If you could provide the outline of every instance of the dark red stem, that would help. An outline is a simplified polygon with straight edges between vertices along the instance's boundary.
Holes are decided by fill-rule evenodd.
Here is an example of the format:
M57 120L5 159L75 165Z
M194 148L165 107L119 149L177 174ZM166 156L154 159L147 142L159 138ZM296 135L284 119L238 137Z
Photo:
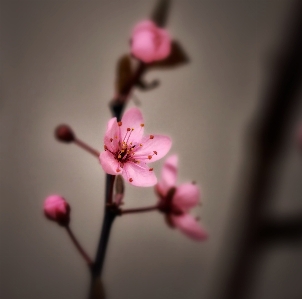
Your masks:
M73 233L69 226L65 226L66 229L68 234L70 237L73 243L77 249L78 251L87 263L89 267L91 267L93 262L92 261L86 252L80 244L79 242Z
M77 138L75 138L74 143L86 151L98 158L99 158L100 152L92 148L92 147L85 143L81 140Z
M121 215L128 214L139 213L153 211L158 210L158 205L153 206L140 208L126 209L122 210L121 208L120 213Z

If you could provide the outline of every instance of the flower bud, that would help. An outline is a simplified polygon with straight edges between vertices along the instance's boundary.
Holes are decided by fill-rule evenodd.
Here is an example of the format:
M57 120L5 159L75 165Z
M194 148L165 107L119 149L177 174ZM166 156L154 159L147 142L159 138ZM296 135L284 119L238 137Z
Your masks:
M67 143L73 142L75 139L75 135L71 128L67 125L63 124L61 125L59 125L55 130L55 136L59 141Z
M64 198L58 195L50 195L45 199L43 208L45 216L49 219L54 221L58 223L59 225L66 226L69 224L70 220L70 207L68 203L66 202Z
M171 39L169 33L165 30L158 27L153 22L149 20L145 20L137 24L134 29L132 33L131 44L131 52L133 56L146 63L150 63L155 61L162 60L168 57L171 51Z

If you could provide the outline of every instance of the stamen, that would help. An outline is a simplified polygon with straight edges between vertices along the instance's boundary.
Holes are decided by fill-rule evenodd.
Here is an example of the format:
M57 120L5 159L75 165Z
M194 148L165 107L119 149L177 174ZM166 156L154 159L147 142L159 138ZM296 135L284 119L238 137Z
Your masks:
M113 138L110 138L110 142L114 141L113 140Z
M129 182L133 182L133 179L131 178L130 177Z
M141 127L144 127L144 124L140 124Z
M120 120L118 123L118 126L122 126L122 122Z
M144 145L140 143L139 145L142 147Z
M149 168L149 171L153 171L153 168Z
M128 128L127 127L127 131L130 131L132 129Z
M121 155L119 153L118 158L119 159L121 159Z
M150 135L150 139L154 139L154 135Z
M106 151L107 150L107 146L105 144L104 146L104 150Z
M126 143L128 143L130 137L133 130L134 130L133 128L129 134L128 138L127 139ZM129 129L130 132L130 130L130 128L129 128L128 127L127 132L128 130Z
M157 155L157 151L153 151L154 154Z
M116 172L120 172L121 171L118 167L116 170Z
M152 155L148 155L148 158L149 160L152 159Z

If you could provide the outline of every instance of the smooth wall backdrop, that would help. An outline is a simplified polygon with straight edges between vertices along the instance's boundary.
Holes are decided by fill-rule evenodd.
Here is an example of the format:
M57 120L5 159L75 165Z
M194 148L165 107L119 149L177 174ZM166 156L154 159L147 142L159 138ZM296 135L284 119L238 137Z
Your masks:
M129 51L129 38L133 24L149 16L155 1L116 0L108 1L26 1L1 1L0 19L1 37L0 144L1 182L0 230L0 297L4 299L37 299L86 298L89 285L89 276L85 265L73 247L64 230L44 218L42 211L43 200L48 194L57 193L64 195L72 205L71 226L91 256L95 254L103 215L104 175L98 160L72 145L65 145L54 141L53 130L60 123L70 124L80 138L101 151L103 144L103 136L110 113L107 105L114 94L115 65L118 58ZM180 159L179 182L194 180L202 187L203 206L195 211L209 231L210 237L206 243L196 243L168 227L159 213L126 216L116 219L112 232L104 272L104 282L109 298L209 299L221 297L220 291L225 282L231 261L228 252L237 250L231 245L237 231L228 229L233 222L240 226L240 209L235 200L242 172L242 162L246 159L247 143L251 125L261 107L262 94L272 74L270 67L274 61L274 51L285 33L284 28L290 12L292 1L266 0L239 0L189 1L175 0L172 4L167 28L175 39L179 40L190 57L190 63L174 69L147 72L146 80L159 79L162 85L150 92L135 91L144 115L147 132L169 134L173 140L172 153L177 153ZM265 252L250 293L250 299L270 299L297 298L301 293L302 257L300 244L275 246ZM301 104L292 119L284 161L276 167L276 176L270 196L274 199L267 209L273 213L283 215L302 209L301 194L302 158L293 143L293 132L302 114ZM127 207L147 206L156 200L153 188L140 189L127 185L125 201ZM153 167L159 175L162 160ZM128 107L135 106L134 101L130 100Z

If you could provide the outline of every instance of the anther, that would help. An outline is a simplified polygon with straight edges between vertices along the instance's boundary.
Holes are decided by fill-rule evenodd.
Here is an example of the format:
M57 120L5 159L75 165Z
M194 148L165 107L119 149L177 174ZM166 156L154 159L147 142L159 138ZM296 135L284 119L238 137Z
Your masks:
M141 127L144 127L144 124L140 124Z
M131 129L129 128L127 128L128 133Z
M133 179L131 178L130 177L129 182L133 182Z
M113 138L110 138L110 142L114 141L113 140Z
M144 145L140 143L139 145L142 147Z
M152 157L151 155L148 155L148 158L149 160L153 158Z
M154 139L154 135L150 135L150 139Z
M122 126L122 122L120 120L118 123L118 126Z
M149 168L149 171L153 171L153 168Z
M121 171L118 167L116 170L116 172L120 172Z
M104 146L104 150L106 151L107 150L107 146L105 144Z
M154 154L157 155L157 151L153 151Z

